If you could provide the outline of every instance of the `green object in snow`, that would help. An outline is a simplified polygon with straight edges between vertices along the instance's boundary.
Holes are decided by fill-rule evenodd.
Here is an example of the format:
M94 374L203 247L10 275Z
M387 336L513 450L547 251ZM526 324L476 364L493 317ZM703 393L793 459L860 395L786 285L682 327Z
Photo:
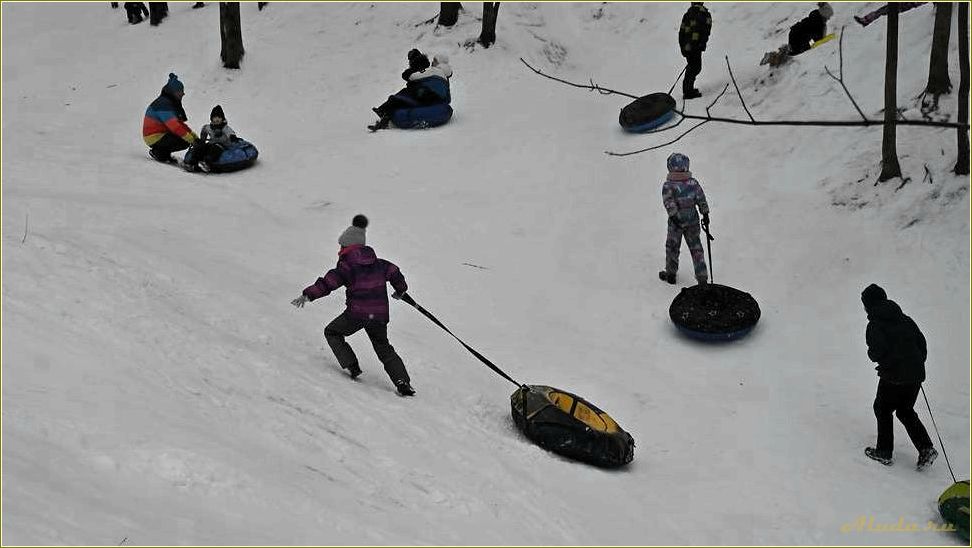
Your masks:
M970 481L966 480L955 483L943 492L939 499L939 509L942 517L946 522L955 526L958 534L966 541L970 541L970 517L969 513L970 501Z

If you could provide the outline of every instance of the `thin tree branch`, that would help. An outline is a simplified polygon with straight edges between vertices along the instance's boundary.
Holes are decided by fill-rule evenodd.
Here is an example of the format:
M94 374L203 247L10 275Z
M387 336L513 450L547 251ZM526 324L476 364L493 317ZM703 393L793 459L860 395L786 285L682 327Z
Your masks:
M605 154L612 156L621 157L633 155L662 148L678 141L697 128L707 123L712 120L703 120L674 139L668 142L647 148L639 150L621 153L609 151L605 151Z
M883 126L885 121L868 119L858 120L753 120L705 116L685 114L683 105L683 109L672 109L678 114L686 118L742 125L763 126L802 126L825 127L860 127ZM587 84L578 84L545 74L531 66L521 58L522 62L529 68L543 77L569 85L593 91L600 90L608 94L615 94L624 96L634 99L639 99L636 96L626 93L601 87L593 87ZM970 129L970 125L966 123L909 120L907 121L897 121L895 125L934 128Z
M530 65L521 56L520 61L534 72L539 75L552 80L556 81L575 87L587 89L594 91L598 91L605 95L611 94L615 94L628 97L633 99L637 99L640 97L626 93L594 85L580 84L575 83L548 75Z
M843 65L842 44L844 32L844 27L841 27L841 32L839 40L839 77L833 75L827 66L825 64L825 70L828 75L839 83L845 92L845 93L863 120L867 121L868 119L856 102L843 81Z
M732 71L728 56L727 54L725 57L729 74L743 108L749 117L751 121L755 122L755 119L749 110L742 95Z
M721 98L726 92L728 90L729 84L727 83L722 91L706 108L706 113L708 118L711 119L711 115L710 110Z

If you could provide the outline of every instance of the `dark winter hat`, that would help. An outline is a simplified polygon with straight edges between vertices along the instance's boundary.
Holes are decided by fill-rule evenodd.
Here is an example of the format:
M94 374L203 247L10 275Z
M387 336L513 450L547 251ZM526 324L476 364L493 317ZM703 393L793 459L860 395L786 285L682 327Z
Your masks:
M365 230L368 224L368 218L361 214L353 216L352 224L338 237L338 242L341 247L345 247L353 245L366 245L366 237Z
M865 288L861 295L861 300L866 309L887 300L887 295L884 289L875 284L871 284Z
M210 115L210 119L217 117L222 118L225 122L226 118L225 115L221 106L222 105L216 105L212 110Z
M689 157L677 152L670 155L667 160L667 167L670 172L685 172L689 171Z
M407 55L407 59L411 62L412 61L423 54L417 49L414 48L409 51Z
M170 72L168 81L163 88L163 91L173 94L181 92L184 92L184 87L183 83L179 80L176 74Z

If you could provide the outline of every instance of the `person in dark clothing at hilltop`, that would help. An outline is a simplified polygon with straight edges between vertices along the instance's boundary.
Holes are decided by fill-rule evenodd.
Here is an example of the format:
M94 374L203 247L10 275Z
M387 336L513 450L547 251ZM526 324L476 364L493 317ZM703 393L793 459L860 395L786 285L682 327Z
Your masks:
M683 98L690 99L701 97L701 92L695 88L695 81L702 68L702 54L705 50L710 33L712 24L711 15L701 2L692 2L689 8L683 16L679 32L679 42L680 50L687 63L683 84Z
M168 9L167 2L149 2L149 11L150 23L153 27L159 25L163 19L168 16Z
M926 340L915 322L903 312L895 302L888 299L885 290L876 284L871 284L862 292L861 299L868 317L866 336L869 360L878 364L876 370L880 379L873 408L877 421L877 442L875 447L866 447L865 455L885 465L892 465L893 439L893 414L897 415L919 453L917 468L921 470L930 466L938 455L926 430L913 408L925 377L925 361L927 357Z
M790 28L788 40L789 49L788 54L792 56L808 51L815 42L827 35L827 21L833 16L833 10L828 2L820 2L817 9L812 11L803 19Z
M129 24L136 24L140 23L144 20L144 16L148 16L150 13L143 2L125 2L124 4Z
M827 22L833 15L833 10L828 2L818 2L818 8L812 11L804 18L790 27L787 43L782 45L776 50L765 53L759 65L768 64L772 67L780 66L788 61L790 57L803 53L811 49L816 43L827 36Z

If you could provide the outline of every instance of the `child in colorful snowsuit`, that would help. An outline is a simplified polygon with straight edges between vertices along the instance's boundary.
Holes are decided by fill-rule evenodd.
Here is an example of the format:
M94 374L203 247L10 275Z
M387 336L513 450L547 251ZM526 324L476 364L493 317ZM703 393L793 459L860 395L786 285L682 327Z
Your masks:
M668 226L666 244L666 259L665 270L659 271L659 279L675 285L681 243L683 235L688 245L693 262L696 281L701 285L707 283L708 275L701 238L700 222L698 212L702 214L701 224L708 229L709 219L709 209L702 187L689 170L689 160L684 154L674 153L668 157L667 164L669 173L662 187L663 204L668 215Z
M404 363L387 339L387 325L389 321L389 310L386 283L390 283L395 290L394 298L399 299L408 289L405 279L399 268L391 262L378 258L372 248L365 245L365 230L369 220L363 215L355 215L351 226L342 233L338 240L340 247L338 265L319 278L314 284L304 289L301 295L290 303L300 309L307 303L328 295L339 287L346 286L346 310L327 325L324 331L325 338L342 368L347 370L353 379L362 373L353 350L344 339L363 328L370 339L377 355L400 395L407 396L414 395Z
M182 105L182 99L185 94L183 84L174 73L170 73L168 82L162 89L160 96L153 101L146 110L143 120L143 140L150 148L149 152L152 158L160 162L175 162L170 153L187 149L198 137L185 122L188 118Z

